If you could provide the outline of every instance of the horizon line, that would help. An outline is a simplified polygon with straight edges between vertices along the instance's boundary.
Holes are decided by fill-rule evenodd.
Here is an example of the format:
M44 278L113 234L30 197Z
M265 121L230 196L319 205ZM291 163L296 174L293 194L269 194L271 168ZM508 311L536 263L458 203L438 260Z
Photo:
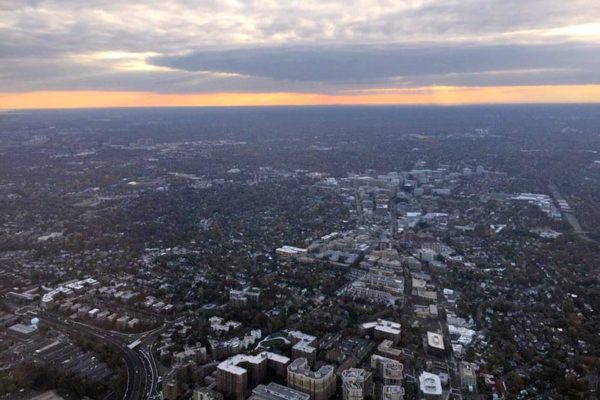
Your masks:
M349 93L274 92L222 92L200 93L164 93L149 91L73 90L15 92L0 92L0 110L76 109L110 108L211 107L283 107L306 106L460 106L487 105L548 104L600 104L600 84L582 85L493 86L482 87L458 86L432 86L396 89L371 89Z
M21 108L0 108L0 113L30 112L35 111L57 111L80 110L127 110L160 109L224 109L281 108L356 108L360 107L369 108L457 108L484 107L529 106L600 106L600 99L599 101L583 102L520 102L506 103L502 102L478 103L444 104L409 103L363 104L359 103L353 104L288 104L266 105L148 105L140 106L136 105L110 106L66 107Z

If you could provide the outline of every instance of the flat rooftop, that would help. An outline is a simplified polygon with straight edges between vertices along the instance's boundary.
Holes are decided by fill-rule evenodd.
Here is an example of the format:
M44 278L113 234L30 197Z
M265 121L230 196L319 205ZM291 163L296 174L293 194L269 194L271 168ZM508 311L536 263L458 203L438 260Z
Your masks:
M442 335L432 332L427 332L427 337L428 345L431 347L439 349L444 350L445 348L443 337Z
M420 389L423 394L428 395L442 395L442 389L440 377L438 375L427 372L423 372L419 377Z
M24 335L28 335L33 333L37 331L37 326L28 325L20 324L16 324L8 328L11 332L20 334Z
M253 395L266 400L310 400L310 395L293 389L286 386L271 382L266 386L262 384L259 385L252 391Z
M240 375L246 373L246 369L237 365L244 362L252 364L259 364L265 360L272 360L279 363L286 364L291 360L287 357L278 354L265 351L257 355L250 355L238 354L220 363L217 367L218 369L226 371L233 374Z
M330 365L324 365L320 367L317 371L312 371L308 365L307 359L302 357L295 360L288 366L288 374L289 372L300 374L310 378L317 379L323 378L329 375L334 373L334 367Z
M363 323L362 326L363 329L373 329L394 334L401 334L401 325L402 324L386 320L378 320L373 322Z

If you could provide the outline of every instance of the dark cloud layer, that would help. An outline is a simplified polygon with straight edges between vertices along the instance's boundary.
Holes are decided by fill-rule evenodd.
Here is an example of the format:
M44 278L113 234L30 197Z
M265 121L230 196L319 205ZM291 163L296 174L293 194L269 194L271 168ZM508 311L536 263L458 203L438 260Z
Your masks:
M471 84L470 76L477 75L479 85L507 84L506 79L511 76L519 80L521 84L536 84L587 83L600 81L600 46L562 44L558 45L536 45L401 47L394 46L380 47L367 46L353 47L279 47L202 51L182 55L153 57L148 61L156 65L187 71L216 71L284 81L301 81L343 85L387 83L391 82L415 84Z
M3 0L0 6L0 91L14 92L42 90L146 90L164 92L273 91L314 91L329 93L368 89L444 85L468 86L582 84L600 83L600 1L580 0L356 0L333 1L319 0L286 1L150 0L143 2L100 0Z

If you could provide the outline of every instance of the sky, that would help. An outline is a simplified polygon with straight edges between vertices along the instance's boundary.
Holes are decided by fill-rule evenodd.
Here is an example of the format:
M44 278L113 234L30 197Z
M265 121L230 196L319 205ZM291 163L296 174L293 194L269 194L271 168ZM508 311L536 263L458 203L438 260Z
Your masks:
M1 0L0 5L0 109L135 106L201 106L343 104L439 104L600 102L600 0L348 0L344 1L304 0L300 1L162 0L131 1L123 0Z

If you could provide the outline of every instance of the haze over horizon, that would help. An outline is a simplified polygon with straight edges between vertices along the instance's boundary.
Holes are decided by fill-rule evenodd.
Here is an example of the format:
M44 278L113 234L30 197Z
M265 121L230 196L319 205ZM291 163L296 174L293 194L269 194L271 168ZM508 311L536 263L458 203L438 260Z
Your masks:
M27 1L9 0L0 5L0 109L147 106L321 105L326 104L451 104L516 103L600 103L600 4L584 0L480 1L475 0L355 1L346 2L204 1L135 2L87 1Z

